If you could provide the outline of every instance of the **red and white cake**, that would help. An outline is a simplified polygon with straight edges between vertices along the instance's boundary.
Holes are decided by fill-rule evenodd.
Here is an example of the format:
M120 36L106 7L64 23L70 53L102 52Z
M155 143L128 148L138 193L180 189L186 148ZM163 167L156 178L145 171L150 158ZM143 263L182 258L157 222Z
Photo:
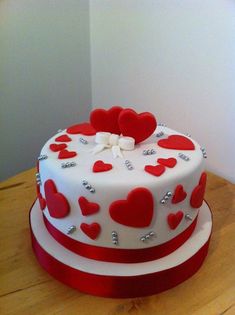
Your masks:
M30 217L33 247L39 262L48 272L61 281L84 292L109 297L133 297L153 294L170 288L187 279L198 270L207 254L212 225L211 214L207 204L203 201L206 185L206 175L204 167L205 150L188 135L184 135L168 128L162 124L157 126L156 118L148 112L138 114L132 109L125 109L116 106L108 110L98 109L92 111L89 123L82 123L60 131L45 143L38 158L37 187L38 198L32 208Z

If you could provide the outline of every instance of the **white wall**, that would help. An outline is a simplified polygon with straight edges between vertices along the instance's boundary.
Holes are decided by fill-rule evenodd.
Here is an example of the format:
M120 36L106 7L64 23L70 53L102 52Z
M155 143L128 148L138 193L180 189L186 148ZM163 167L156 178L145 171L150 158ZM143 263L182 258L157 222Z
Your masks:
M191 133L194 138L200 143L207 148L208 155L207 168L235 182L235 9L235 2L231 0L204 0L196 1L183 0L179 1L171 0L121 0L117 1L103 0L91 0L91 53L92 75L92 103L96 106L108 106L115 104L133 106L140 111L150 110L156 114L159 122L163 122L179 131Z
M0 4L0 180L10 176L34 165L40 149L47 139L59 129L88 118L91 100L90 61L89 38L89 2L85 0L2 0Z

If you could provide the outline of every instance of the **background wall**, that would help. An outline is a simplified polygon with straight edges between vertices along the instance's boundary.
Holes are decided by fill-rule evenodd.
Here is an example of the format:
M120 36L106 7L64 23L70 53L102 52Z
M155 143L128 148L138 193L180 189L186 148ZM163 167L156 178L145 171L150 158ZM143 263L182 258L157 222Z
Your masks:
M45 141L59 129L82 120L87 120L90 111L91 97L89 34L89 2L85 0L20 0L2 0L0 4L0 144L0 180L33 166L40 150Z
M91 0L89 9L89 0L1 0L0 6L0 180L33 166L40 149L46 139L58 129L88 118L91 100L94 106L110 106L114 104L133 106L140 111L149 110L155 113L159 121L183 132L188 132L206 148L208 155L207 168L235 182L235 57L235 2L231 0L197 0L193 1L151 0Z
M140 111L150 110L156 114L159 122L163 122L180 131L190 133L202 145L206 147L208 155L207 168L235 182L235 33L235 2L231 0L174 1L170 0L121 0L117 1L101 0L92 0L90 13L91 25L92 102L96 106L108 106L115 104L133 106Z

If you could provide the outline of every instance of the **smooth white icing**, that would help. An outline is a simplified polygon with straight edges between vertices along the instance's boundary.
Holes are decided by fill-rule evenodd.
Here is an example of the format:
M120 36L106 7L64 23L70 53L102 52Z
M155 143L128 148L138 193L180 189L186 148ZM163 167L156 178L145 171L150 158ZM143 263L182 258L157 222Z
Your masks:
M58 191L64 194L70 205L70 214L64 218L56 219L50 216L47 208L43 211L51 224L65 234L71 225L75 225L78 229L68 237L85 243L100 246L115 248L126 248L135 249L155 246L164 243L179 234L191 224L190 220L184 218L175 230L170 229L167 222L168 213L175 213L180 210L189 215L194 219L198 213L198 209L193 209L190 205L190 198L193 188L197 185L204 168L203 156L198 143L189 138L195 144L195 150L175 150L162 148L157 145L157 140L166 138L172 134L182 134L163 126L158 126L154 134L143 142L136 145L134 151L122 151L123 158L113 158L112 151L108 148L95 155L91 153L95 146L95 136L74 135L68 134L72 141L67 143L69 151L75 151L79 154L73 158L62 160L58 159L58 152L52 152L49 148L49 144L56 143L54 138L66 133L66 129L49 139L41 150L41 154L46 154L48 158L40 162L41 192L44 197L44 182L50 178L54 181ZM144 187L150 190L154 198L154 215L150 226L146 228L135 228L122 225L112 220L109 214L109 206L114 200L126 199L129 192L136 187ZM173 157L177 159L177 165L173 168L166 168L165 173L158 177L152 175L144 171L145 165L156 165L157 158L168 158ZM173 205L170 198L164 206L159 202L168 191L174 192L175 186L182 184L187 194L185 201ZM82 215L78 202L79 196L84 196L90 201L98 203L100 207L99 212L93 215L87 216ZM101 227L101 233L95 241L91 239L80 230L80 223L99 223ZM93 163L99 159L106 163L110 163L114 166L111 171L96 173L92 172ZM151 231L155 231L156 236L145 242L140 241L140 238ZM95 193L91 193L82 184L82 180L87 180L90 185L95 188ZM76 167L66 168L61 168L61 163L76 161ZM116 231L118 235L118 245L112 244L112 231ZM156 154L150 155L143 155L143 150L155 148ZM179 152L183 153L191 159L186 162L177 156ZM129 171L125 164L126 159L132 163L134 169ZM81 137L87 140L89 144L84 144L79 141ZM160 138L156 137L156 133L163 131L164 135Z

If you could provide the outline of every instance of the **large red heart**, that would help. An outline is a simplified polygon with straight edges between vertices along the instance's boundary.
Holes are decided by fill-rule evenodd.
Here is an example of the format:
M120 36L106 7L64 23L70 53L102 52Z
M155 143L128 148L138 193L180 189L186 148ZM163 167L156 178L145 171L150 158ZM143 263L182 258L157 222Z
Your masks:
M138 114L133 110L131 109L125 109L120 113L119 118L119 125L122 135L125 136L133 137L135 139L135 143L138 143L148 138L155 131L157 124L155 117L150 113L149 112L145 112Z
M93 202L89 202L85 197L81 196L78 200L81 210L82 214L85 216L94 214L98 212L100 207L99 204Z
M64 143L60 144L56 144L52 143L54 144L50 144L49 148L50 146L50 148L53 152L57 152L63 150L67 147L67 144Z
M158 163L167 167L172 168L177 164L177 160L174 158L159 158L157 161Z
M126 200L119 200L115 201L110 205L109 209L110 215L114 221L127 226L139 228L141 227L145 227L149 226L152 220L153 215L154 203L152 194L147 188L138 187L129 192Z
M74 151L63 150L59 152L58 158L61 159L65 159L74 157L78 154Z
M96 130L94 129L90 123L84 122L86 123L77 124L72 126L68 128L67 129L67 133L72 134L79 134L86 135L91 136L89 135L94 135L96 134Z
M68 215L70 208L69 204L66 198L62 193L58 192L57 193L57 189L53 180L49 179L44 184L44 188L46 201L48 209L49 212L51 217L58 218L62 218Z
M167 218L167 220L169 227L173 230L177 228L177 227L180 223L183 218L183 214L184 215L182 211L178 211L178 212L174 214L175 213L170 213Z
M184 150L194 150L195 148L195 147L192 141L189 139L181 135L170 135L168 138L159 140L158 143L159 146L167 149Z
M98 223L94 223L90 224L82 223L80 226L81 230L90 238L94 240L97 238L100 233L101 229L100 225Z
M172 203L174 204L178 203L182 201L186 198L187 194L184 190L182 185L177 185L175 189L174 194L172 198Z
M205 172L204 171L201 175L199 182L199 183L193 190L191 195L190 204L193 208L197 208L201 207L202 203L203 203L206 186L207 176Z
M165 171L165 166L163 165L155 165L157 166L151 165L146 165L144 169L144 170L152 175L160 177L158 176L161 176Z
M95 162L93 166L93 172L103 172L108 171L112 169L112 164L105 163L101 160L99 160Z
M62 135L58 137L55 139L55 141L60 142L69 142L73 140L69 137L67 136L69 135Z
M114 106L109 109L110 110L100 109L96 109L91 112L90 116L90 120L91 124L95 129L97 131L101 131L108 132L116 134L121 134L118 122L118 119L119 115L123 109L123 108L118 106Z

